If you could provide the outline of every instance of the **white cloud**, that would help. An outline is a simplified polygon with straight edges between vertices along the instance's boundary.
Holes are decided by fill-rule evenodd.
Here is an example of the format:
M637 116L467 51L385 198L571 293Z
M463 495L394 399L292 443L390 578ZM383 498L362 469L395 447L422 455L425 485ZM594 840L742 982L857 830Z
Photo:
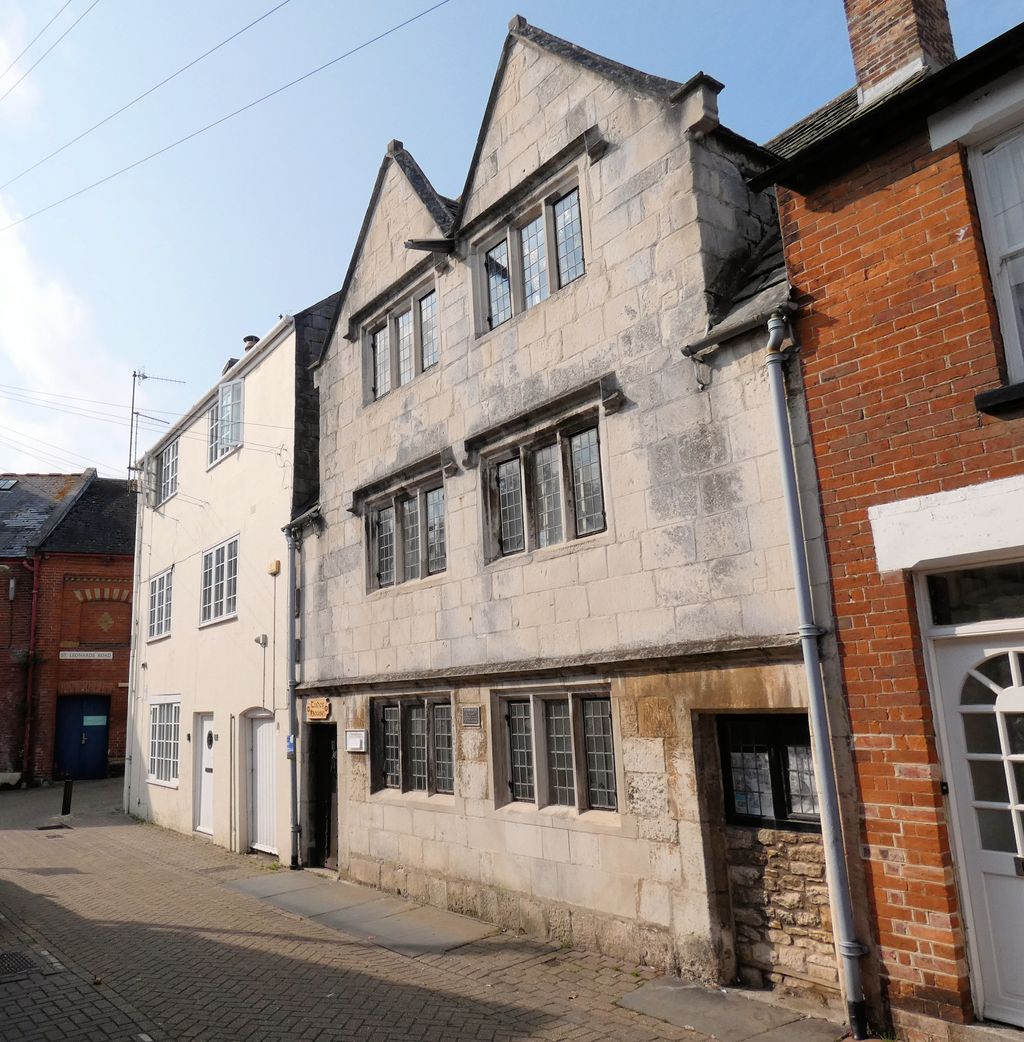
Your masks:
M29 25L24 12L19 5L7 3L0 6L0 12L3 18L3 31L0 35L0 74L4 71L45 23L46 18L38 24ZM3 101L2 114L5 123L22 123L28 120L36 110L40 94L30 75ZM4 93L13 86L45 49L64 24L63 19L59 19L18 62L0 82L0 94ZM37 17L41 12L34 5L29 8L33 18Z
M122 474L128 457L128 407L116 408L98 402L128 402L130 373L101 347L88 307L72 288L41 268L32 257L19 227L0 234L0 471L76 471L92 465L108 476ZM0 200L0 228L17 218ZM107 422L94 416L74 415L85 411L112 414L120 422ZM47 402L50 407L14 400L28 397ZM75 401L55 397L60 394L93 401ZM27 388L36 394L29 395L11 388Z

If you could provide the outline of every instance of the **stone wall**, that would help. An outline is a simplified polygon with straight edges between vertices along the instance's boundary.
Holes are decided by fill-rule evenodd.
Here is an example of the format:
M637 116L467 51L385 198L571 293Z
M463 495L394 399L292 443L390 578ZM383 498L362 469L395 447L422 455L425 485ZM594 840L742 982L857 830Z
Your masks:
M727 825L724 831L729 889L735 933L735 946L738 978L746 985L758 988L769 986L786 992L797 991L803 996L815 993L825 1004L837 1004L840 997L822 842L818 834Z
M347 754L339 756L340 871L361 882L496 923L504 928L592 948L715 983L735 977L729 902L715 862L723 812L715 744L704 741L700 730L720 711L801 708L804 699L801 667L797 661L729 661L719 658L713 666L702 660L675 671L589 678L585 688L605 684L611 699L619 810L577 812L574 808L509 802L494 758L502 724L495 720L495 698L523 691L506 680L456 684L450 689L454 710L455 794L371 790L369 756ZM355 694L333 700L332 716L340 728L369 728L371 695ZM527 688L549 685L571 693L574 682L560 675L532 679ZM480 706L481 727L464 727L461 718L462 706ZM785 893L791 892L796 860L792 871L777 880Z

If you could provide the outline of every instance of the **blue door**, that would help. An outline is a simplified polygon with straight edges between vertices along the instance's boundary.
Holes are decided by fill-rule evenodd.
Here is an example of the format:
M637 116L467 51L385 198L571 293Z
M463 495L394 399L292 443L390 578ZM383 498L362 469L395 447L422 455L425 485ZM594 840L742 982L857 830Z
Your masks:
M56 735L54 751L54 774L58 778L91 779L107 777L107 762L110 700L108 696L60 696L57 701Z

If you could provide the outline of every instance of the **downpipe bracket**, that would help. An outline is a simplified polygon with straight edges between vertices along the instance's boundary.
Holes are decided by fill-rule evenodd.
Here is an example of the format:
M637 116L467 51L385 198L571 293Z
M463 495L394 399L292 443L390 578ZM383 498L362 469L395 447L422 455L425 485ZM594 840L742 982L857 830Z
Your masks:
M869 954L870 949L859 941L854 940L852 941L840 941L837 946L841 955L846 958L860 958Z

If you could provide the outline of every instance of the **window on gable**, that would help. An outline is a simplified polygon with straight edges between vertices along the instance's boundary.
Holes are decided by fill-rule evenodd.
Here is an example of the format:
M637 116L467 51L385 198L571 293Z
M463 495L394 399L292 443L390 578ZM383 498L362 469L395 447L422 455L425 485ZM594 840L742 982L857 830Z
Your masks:
M412 698L371 700L371 770L373 790L389 789L449 794L454 793L454 763L452 709L448 696L429 696Z
M161 451L157 464L157 505L167 500L177 491L178 483L178 440L176 439Z
M171 619L172 585L172 569L169 569L150 579L149 589L148 638L153 639L170 633Z
M387 587L445 571L447 563L445 492L440 474L392 493L387 500L371 506L368 514L369 560L372 587Z
M1005 346L1009 374L1012 381L1024 381L1024 131L1018 130L1014 135L981 152L980 159L983 175L983 191L979 193L980 208Z
M201 624L233 616L237 613L237 588L239 539L235 537L210 549L203 554L201 576Z
M440 331L436 290L421 288L411 295L402 299L369 326L366 357L369 376L369 396L371 400L381 398L397 387L404 386L421 373L437 364L440 358Z
M790 829L817 831L820 820L807 717L802 714L723 714L717 718L727 820L734 823Z
M217 400L211 408L209 414L208 465L211 466L233 450L242 444L243 401L242 381L238 380L222 385L218 390Z
M489 559L553 545L568 540L578 539L604 530L606 525L599 436L596 421L583 418L566 428L556 428L535 436L522 444L500 450L484 461L483 470L489 519Z
M502 787L500 775L504 771L509 799L516 802L573 807L579 810L617 810L617 787L611 701L607 695L593 693L545 692L541 694L503 699L499 704L500 724L503 728L503 756L496 756L499 774L499 791Z
M546 299L549 295L583 275L585 271L582 224L579 189L575 188L552 197L525 214L526 221L508 226L484 243L482 249L482 287L479 297L479 312L482 316L480 333L493 329ZM552 267L550 245L553 241L556 264Z

